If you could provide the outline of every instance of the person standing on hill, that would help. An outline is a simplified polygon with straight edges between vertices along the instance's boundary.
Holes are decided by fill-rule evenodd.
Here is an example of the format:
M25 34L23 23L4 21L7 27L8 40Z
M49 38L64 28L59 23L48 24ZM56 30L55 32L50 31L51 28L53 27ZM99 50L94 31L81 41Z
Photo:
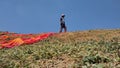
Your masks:
M60 27L61 25L59 33L61 33L64 28L64 32L67 32L67 28L65 24L65 18L64 20L65 16L63 13L60 18Z

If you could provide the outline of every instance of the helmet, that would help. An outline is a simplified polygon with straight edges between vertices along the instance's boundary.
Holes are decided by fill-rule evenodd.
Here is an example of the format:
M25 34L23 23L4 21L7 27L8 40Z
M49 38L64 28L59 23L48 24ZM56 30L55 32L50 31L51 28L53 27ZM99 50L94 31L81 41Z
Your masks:
M64 15L66 14L61 14L62 17L66 16Z

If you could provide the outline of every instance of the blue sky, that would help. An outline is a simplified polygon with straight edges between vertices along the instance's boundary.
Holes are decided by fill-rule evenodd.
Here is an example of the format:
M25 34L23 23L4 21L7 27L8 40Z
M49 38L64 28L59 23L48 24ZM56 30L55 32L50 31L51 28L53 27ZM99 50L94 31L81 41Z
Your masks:
M59 19L62 13L63 13L66 15L65 19L68 31L79 31L83 30L100 29L116 29L120 28L120 0L0 0L0 31L5 31L21 33L32 33L51 32L58 32L60 27L59 24Z

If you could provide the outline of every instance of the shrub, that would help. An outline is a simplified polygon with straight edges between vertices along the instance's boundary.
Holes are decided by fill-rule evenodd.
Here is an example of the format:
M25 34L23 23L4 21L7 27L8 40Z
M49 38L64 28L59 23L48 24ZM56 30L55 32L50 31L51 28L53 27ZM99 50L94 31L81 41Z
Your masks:
M102 63L106 63L110 61L110 59L104 57L98 56L85 56L82 61L83 61L83 64L89 63L89 64Z

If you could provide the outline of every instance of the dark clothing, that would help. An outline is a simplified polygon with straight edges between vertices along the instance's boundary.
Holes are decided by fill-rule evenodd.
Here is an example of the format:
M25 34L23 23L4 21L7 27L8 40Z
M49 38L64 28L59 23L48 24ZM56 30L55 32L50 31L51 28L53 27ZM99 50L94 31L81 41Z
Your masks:
M66 24L65 23L64 17L61 17L60 19L60 23Z
M64 17L61 17L60 20L60 24L62 28L65 28L65 22Z
M64 32L68 31L67 30L65 23L64 17L61 17L60 20L60 24L61 28L60 29L60 34L64 28Z
M65 28L65 26L66 28L65 23L61 23L61 28Z

